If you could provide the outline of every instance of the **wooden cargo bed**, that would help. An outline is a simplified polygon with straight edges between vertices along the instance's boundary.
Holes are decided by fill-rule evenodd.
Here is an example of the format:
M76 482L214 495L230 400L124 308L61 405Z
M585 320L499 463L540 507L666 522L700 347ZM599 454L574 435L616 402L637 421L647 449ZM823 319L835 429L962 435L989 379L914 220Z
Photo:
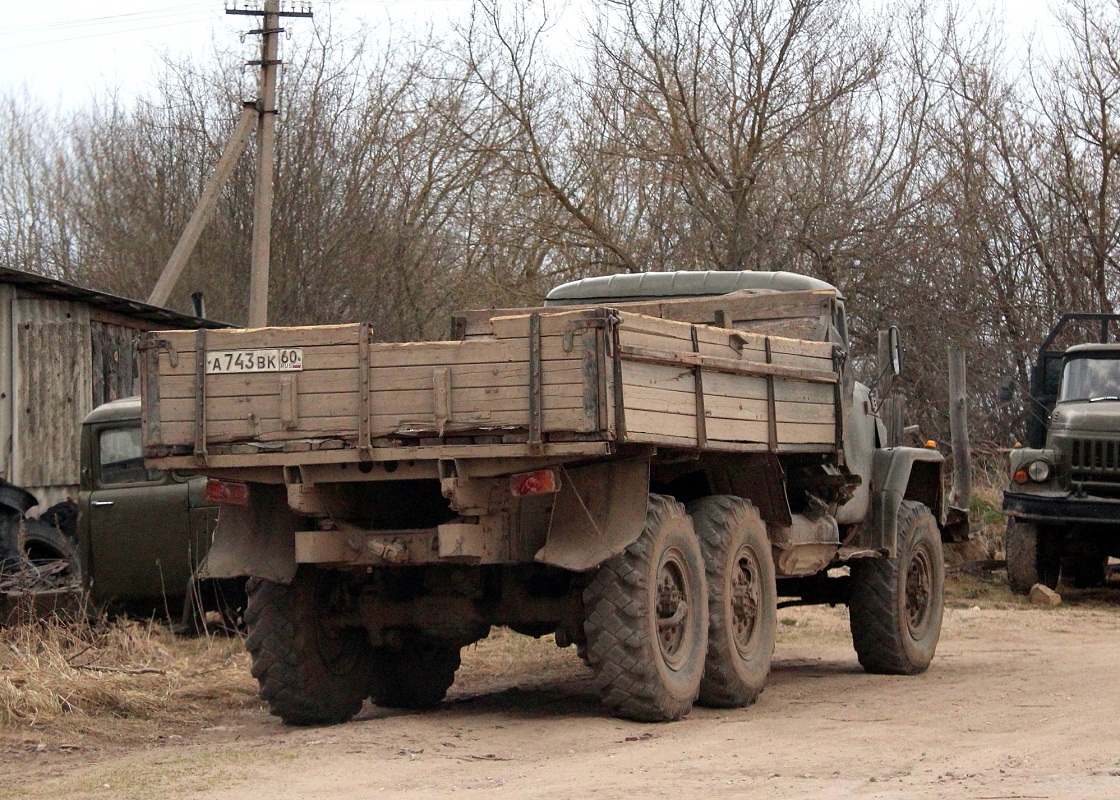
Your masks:
M512 454L594 456L626 443L719 450L829 451L838 445L837 376L832 344L694 324L604 307L568 310L561 307L490 317L484 326L474 319L469 337L456 341L385 344L372 342L369 324L147 333L140 343L145 454L153 466L167 468L387 460L404 457L492 457ZM227 371L235 360L264 371Z

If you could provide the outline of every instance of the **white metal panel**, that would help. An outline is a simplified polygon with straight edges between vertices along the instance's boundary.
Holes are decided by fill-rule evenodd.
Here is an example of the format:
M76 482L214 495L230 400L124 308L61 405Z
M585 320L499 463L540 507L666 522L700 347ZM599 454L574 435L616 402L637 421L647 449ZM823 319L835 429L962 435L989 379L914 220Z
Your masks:
M58 300L14 299L11 305L13 356L12 457L12 480L40 497L40 509L65 496L77 496L79 482L81 421L91 409L92 399L91 343L89 309L85 304Z

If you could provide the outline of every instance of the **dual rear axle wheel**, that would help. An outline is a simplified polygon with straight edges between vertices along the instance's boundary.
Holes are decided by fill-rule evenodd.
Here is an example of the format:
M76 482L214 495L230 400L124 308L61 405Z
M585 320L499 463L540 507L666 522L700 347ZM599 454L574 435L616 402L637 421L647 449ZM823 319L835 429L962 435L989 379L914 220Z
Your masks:
M750 502L731 496L707 496L685 507L668 496L650 495L645 529L636 543L602 565L584 594L586 655L603 702L624 717L646 721L671 721L686 715L694 703L725 708L746 706L758 698L768 677L776 633L777 598L773 557L763 521ZM850 627L860 664L870 673L915 674L926 670L933 656L941 627L944 569L940 535L932 514L920 503L903 501L898 516L897 552L895 558L858 560L851 565Z

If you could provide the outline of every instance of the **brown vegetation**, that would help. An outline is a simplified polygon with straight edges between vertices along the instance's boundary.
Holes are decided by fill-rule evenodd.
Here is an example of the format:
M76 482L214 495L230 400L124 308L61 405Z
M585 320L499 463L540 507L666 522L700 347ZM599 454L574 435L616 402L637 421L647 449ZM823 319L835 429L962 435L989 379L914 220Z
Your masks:
M46 740L99 745L133 742L192 729L240 710L260 707L241 640L235 637L178 638L158 624L124 620L81 626L50 619L0 628L0 741L11 743Z
M1060 45L1050 52L1026 48L946 4L904 1L879 11L841 0L608 0L575 43L538 4L518 7L480 0L458 32L441 40L395 40L377 54L360 33L344 39L324 21L285 48L273 248L271 320L281 324L371 320L383 340L443 336L452 307L533 304L557 281L609 272L675 269L787 269L829 279L848 296L858 364L869 370L877 328L899 323L909 345L902 387L925 434L944 439L947 427L945 344L968 344L974 439L995 446L1023 438L1030 355L1061 311L1114 311L1120 286L1120 178L1116 169L1120 80L1120 1L1064 0L1058 5ZM59 122L35 101L15 94L0 99L0 262L140 298L147 297L252 86L231 53L211 63L170 63L143 100L133 103L98 97ZM236 171L172 301L184 309L189 290L204 290L212 316L237 322L245 317L253 169L248 159ZM1013 379L1019 394L1010 404L998 401L1000 387Z

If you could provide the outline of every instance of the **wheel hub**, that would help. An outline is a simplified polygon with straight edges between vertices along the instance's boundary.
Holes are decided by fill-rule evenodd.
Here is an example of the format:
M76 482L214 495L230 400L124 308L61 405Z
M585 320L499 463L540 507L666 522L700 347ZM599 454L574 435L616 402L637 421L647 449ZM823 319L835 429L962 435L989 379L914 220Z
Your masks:
M688 568L681 553L675 549L667 552L662 560L657 573L657 595L656 612L657 632L661 653L669 668L677 669L684 662L687 655L686 635L690 622L688 590Z
M747 655L758 624L759 608L761 604L760 565L757 555L752 548L744 546L739 551L730 578L730 597L732 621L736 645L742 655Z
M914 550L907 566L905 593L906 624L911 635L917 637L928 619L932 602L933 573L932 556L927 547L921 546Z

